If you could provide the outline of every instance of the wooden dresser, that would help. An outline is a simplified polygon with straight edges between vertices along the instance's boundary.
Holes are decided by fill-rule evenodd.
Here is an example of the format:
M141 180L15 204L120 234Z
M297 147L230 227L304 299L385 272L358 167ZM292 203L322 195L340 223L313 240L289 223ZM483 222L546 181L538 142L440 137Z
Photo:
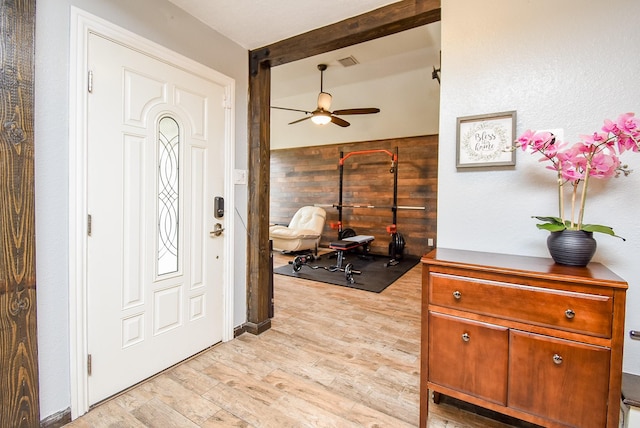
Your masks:
M555 264L551 259L445 249L436 249L423 257L420 426L427 427L429 390L546 427L617 428L620 409L626 282L599 263L592 263L585 267L572 267Z

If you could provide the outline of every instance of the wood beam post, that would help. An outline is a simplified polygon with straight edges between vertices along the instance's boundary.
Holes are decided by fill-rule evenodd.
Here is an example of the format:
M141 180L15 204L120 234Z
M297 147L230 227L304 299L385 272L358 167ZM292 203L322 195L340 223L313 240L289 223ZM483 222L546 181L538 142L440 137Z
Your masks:
M0 62L0 292L0 397L0 427L36 427L40 425L39 410L37 354L35 264L34 127L34 62L35 0L0 0Z
M269 301L271 281L269 238L269 205L270 151L270 90L271 74L269 64L261 60L268 55L268 51L250 52L249 103L249 192L248 243L247 254L248 276L247 302L248 312L245 330L254 334L259 334L270 328L271 322L269 315L271 302Z

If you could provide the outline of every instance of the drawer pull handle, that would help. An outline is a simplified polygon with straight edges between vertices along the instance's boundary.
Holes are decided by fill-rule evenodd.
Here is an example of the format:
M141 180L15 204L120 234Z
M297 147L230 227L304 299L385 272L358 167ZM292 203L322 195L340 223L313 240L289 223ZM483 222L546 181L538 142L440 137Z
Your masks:
M468 342L470 341L470 337L468 333L463 333L462 335L462 339L464 342Z
M571 309L567 309L565 312L565 315L567 319L572 319L574 318L576 314L574 313L576 312Z
M456 290L456 291L453 292L453 296L456 300L460 300L461 298L461 292Z
M562 356L561 356L558 354L554 354L553 357L553 362L557 365L558 365L562 364L563 360Z

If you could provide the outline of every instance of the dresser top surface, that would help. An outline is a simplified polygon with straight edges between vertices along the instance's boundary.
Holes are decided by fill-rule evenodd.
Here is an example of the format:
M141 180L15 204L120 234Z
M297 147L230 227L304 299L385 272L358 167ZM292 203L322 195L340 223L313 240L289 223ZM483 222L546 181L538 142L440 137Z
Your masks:
M627 288L627 283L601 263L591 263L585 267L566 266L558 264L549 258L524 256L454 249L438 248L422 257L422 264L431 265L456 267L481 271L515 275L535 276L553 280L590 283L617 288Z

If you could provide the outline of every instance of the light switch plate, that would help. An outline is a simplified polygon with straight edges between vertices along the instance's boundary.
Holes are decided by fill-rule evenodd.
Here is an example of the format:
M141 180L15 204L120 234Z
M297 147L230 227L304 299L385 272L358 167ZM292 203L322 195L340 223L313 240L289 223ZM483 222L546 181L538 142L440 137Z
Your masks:
M241 185L247 184L247 178L248 170L240 169L235 169L234 172L234 184Z

